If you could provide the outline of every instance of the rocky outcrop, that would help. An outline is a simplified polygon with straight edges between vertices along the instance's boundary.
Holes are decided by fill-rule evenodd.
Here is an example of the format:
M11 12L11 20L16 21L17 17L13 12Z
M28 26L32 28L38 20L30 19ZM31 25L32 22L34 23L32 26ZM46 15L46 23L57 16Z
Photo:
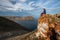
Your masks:
M38 32L36 33L39 40L40 40L42 36L44 39L45 40L58 40L57 35L59 34L60 36L59 32L60 34L60 32L55 31L58 30L60 31L60 29L58 29L60 26L60 16L59 18L60 14L51 15L49 14L44 14L39 18L38 23ZM38 35L38 33L39 33L39 34ZM39 35L40 35L40 36L39 37ZM60 40L60 39L59 38L59 40Z

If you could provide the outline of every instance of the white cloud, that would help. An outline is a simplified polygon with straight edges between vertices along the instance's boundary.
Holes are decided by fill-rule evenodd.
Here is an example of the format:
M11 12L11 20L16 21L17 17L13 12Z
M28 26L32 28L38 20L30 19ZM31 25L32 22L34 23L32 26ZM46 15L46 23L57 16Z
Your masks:
M19 3L19 2L14 5L9 1L11 0L0 0L0 5L1 7L0 8L3 7L3 9L11 10L15 10L14 11L23 9L24 10L31 10L35 9L31 7L31 6L24 3ZM23 2L27 0L21 0L19 1L23 1ZM2 11L3 11L3 10L2 9Z
M48 8L44 6L46 5L51 2L53 1L48 1L42 4L41 3L37 3L36 5L35 1L32 1L28 3L30 4L26 4L25 2L28 0L19 0L21 2L18 2L17 3L13 5L10 1L11 0L0 0L0 6L1 4L0 11L2 6L3 9L4 9L16 11L19 10L32 10L36 8L36 7L43 8L50 9L52 8ZM54 4L57 5L57 4L58 3ZM12 0L15 1L17 0ZM24 3L20 3L23 2L24 2ZM3 11L4 10L2 10L2 11Z
M14 5L14 8L18 10L19 9L28 10L32 10L35 9L30 6L25 4L17 3L18 4Z
M15 11L17 9L11 8L6 8L6 9Z
M25 4L20 3L16 3L12 8L5 8L9 10L15 10L13 11L20 10L22 9L23 10L31 10L35 9L30 6Z
M34 1L33 1L29 3L30 6L34 6L34 4L35 6Z
M0 11L7 11L8 9L6 8L12 8L13 7L13 3L12 5L11 2L8 0L0 0Z

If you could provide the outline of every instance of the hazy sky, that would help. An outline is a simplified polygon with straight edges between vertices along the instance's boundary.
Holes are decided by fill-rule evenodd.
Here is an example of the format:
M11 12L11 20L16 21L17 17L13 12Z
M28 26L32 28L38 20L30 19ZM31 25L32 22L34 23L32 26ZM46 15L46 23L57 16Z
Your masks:
M44 8L48 11L46 12L52 14L56 13L60 13L60 0L0 0L0 15L5 15L6 14L6 12L10 11L11 13L11 16L12 15L16 15L17 14L18 16L17 12L19 12L27 13L35 16L37 15L37 16L41 13L43 8ZM16 12L15 14L13 13L12 12ZM10 13L8 13L7 14L10 15ZM4 11L5 13L3 13ZM20 13L19 14L20 16Z

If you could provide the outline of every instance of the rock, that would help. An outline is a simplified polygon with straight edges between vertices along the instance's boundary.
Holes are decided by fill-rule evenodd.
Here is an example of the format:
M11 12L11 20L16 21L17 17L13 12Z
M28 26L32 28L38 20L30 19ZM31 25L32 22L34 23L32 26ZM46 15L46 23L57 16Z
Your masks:
M51 15L49 14L44 14L39 18L38 23L38 24L37 28L38 32L36 32L36 34L38 38L38 40L42 40L41 39L42 36L44 39L45 40L58 40L59 39L60 40L59 37L60 39L60 14ZM40 34L37 34L38 33ZM58 37L58 35L59 35L59 36ZM48 39L46 39L46 38L47 38ZM40 36L41 36L41 37L40 37Z

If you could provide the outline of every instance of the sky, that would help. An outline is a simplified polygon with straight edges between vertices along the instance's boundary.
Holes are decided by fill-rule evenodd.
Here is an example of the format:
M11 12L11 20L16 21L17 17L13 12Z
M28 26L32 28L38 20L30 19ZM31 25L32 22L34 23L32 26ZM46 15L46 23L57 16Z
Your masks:
M38 17L40 15L44 8L46 9L47 14L53 14L60 13L60 0L0 0L0 16L18 16L29 15L27 16L31 15L30 16Z

